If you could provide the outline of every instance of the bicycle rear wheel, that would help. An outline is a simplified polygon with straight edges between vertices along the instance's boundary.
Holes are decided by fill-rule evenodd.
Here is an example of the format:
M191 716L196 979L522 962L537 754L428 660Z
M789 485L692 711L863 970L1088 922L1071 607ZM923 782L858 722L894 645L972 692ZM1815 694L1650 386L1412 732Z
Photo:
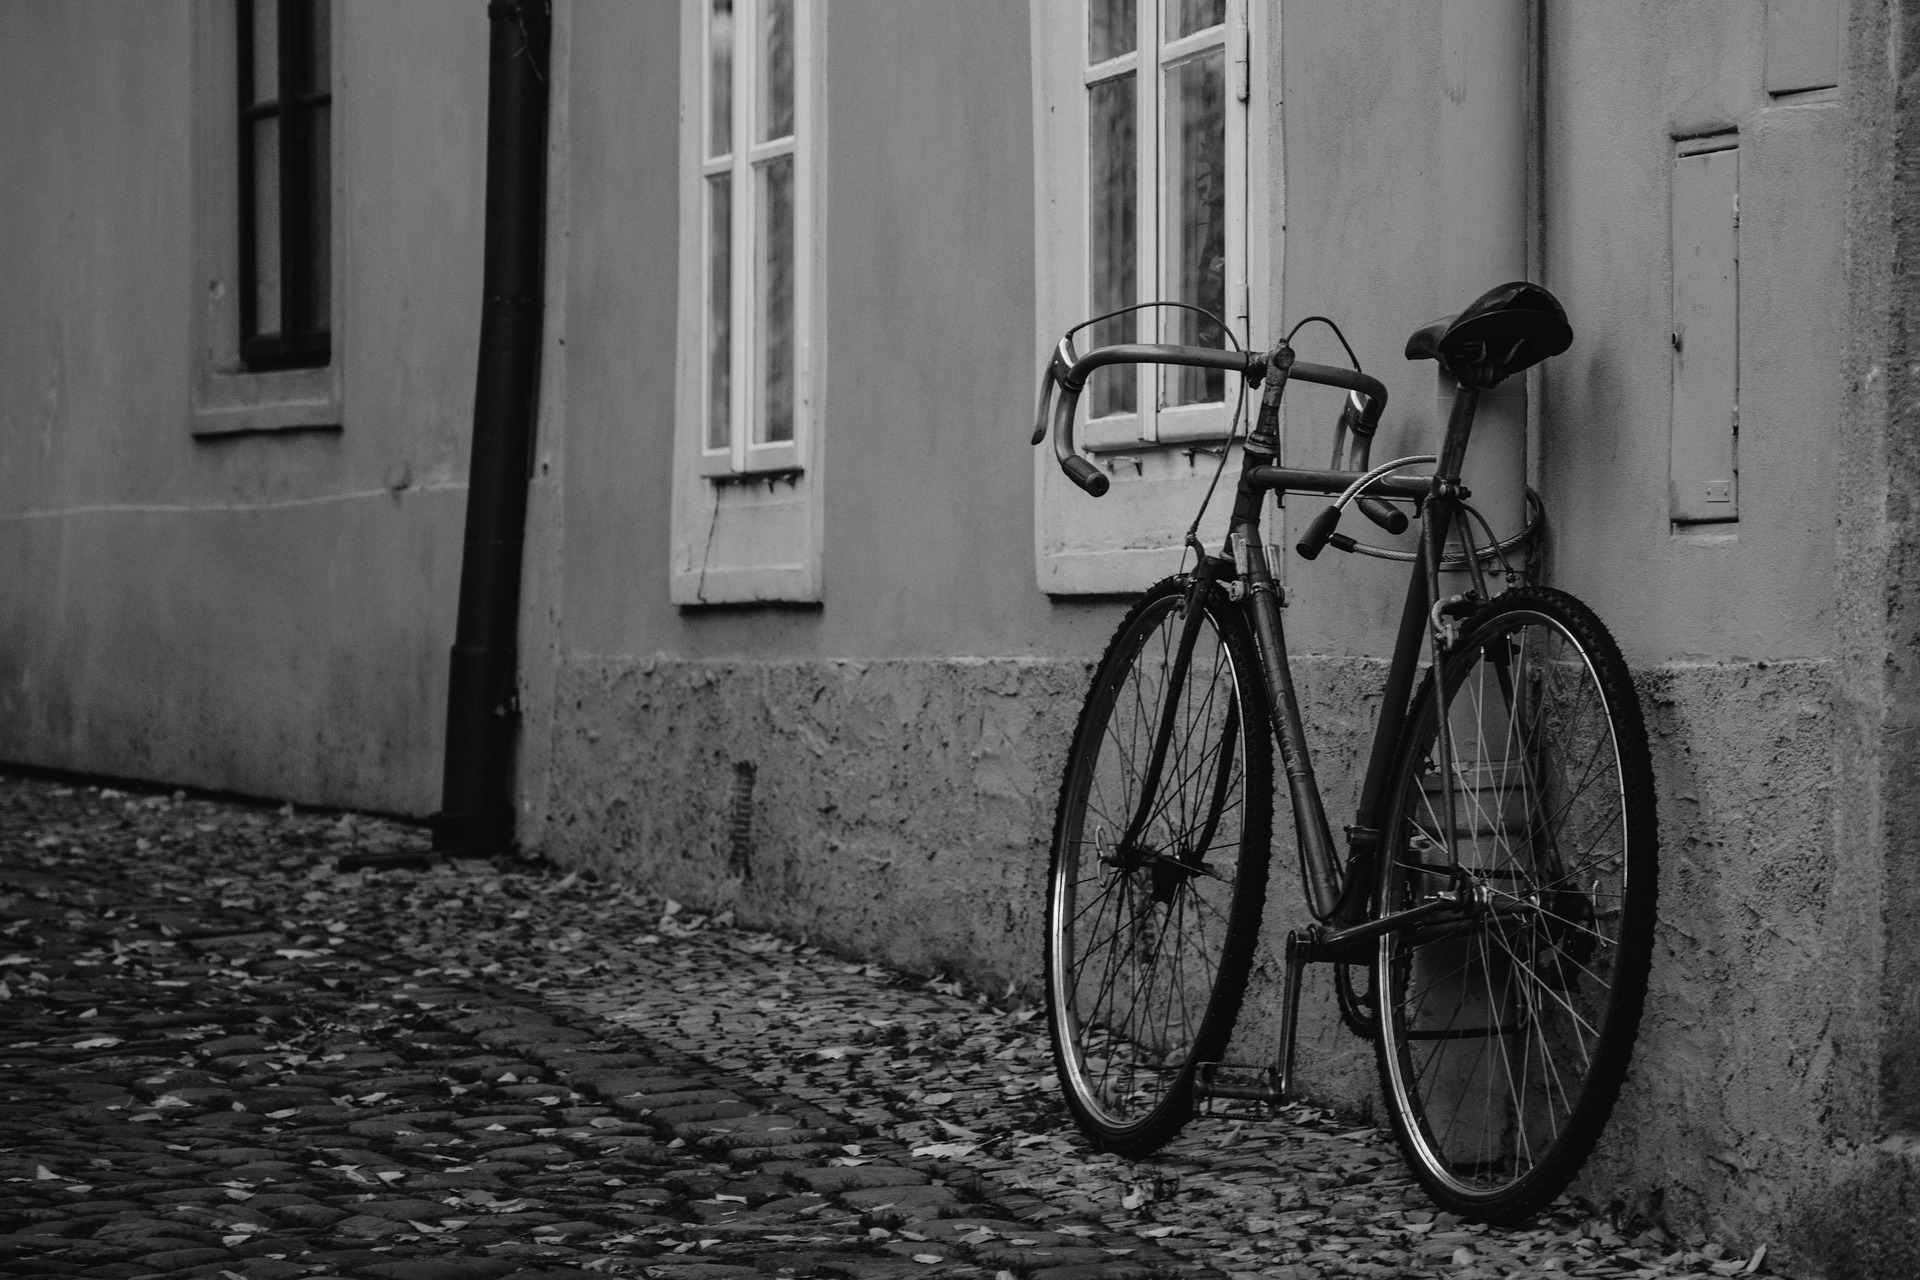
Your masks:
M1626 664L1597 616L1573 597L1545 588L1520 588L1502 595L1477 614L1443 662L1440 699L1430 678L1413 710L1382 846L1379 911L1405 910L1449 889L1467 888L1479 904L1470 915L1383 937L1377 954L1378 1062L1393 1127L1410 1166L1436 1201L1455 1212L1503 1223L1530 1216L1565 1188L1598 1140L1626 1073L1648 979L1655 917L1657 834L1652 772L1639 705ZM1442 772L1441 726L1451 753L1451 775Z
M1097 1148L1132 1156L1154 1151L1191 1116L1195 1064L1218 1058L1227 1044L1247 983L1265 892L1272 798L1269 720L1251 638L1240 615L1217 589L1207 596L1189 662L1178 662L1187 587L1171 577L1155 585L1129 612L1107 648L1079 718L1057 810L1049 880L1046 956L1048 1008L1056 1068L1074 1120ZM1153 743L1172 688L1176 694L1161 781L1137 840L1125 839L1139 812Z

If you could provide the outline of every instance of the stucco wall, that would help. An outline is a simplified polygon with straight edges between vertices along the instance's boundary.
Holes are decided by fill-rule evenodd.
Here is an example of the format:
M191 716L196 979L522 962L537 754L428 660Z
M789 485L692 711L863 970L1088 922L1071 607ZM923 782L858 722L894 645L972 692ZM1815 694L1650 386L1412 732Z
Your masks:
M682 899L917 971L963 975L974 985L1038 995L1046 847L1063 759L1090 668L1075 660L699 661L659 657L566 663L557 682L566 722L555 743L550 847L570 863L638 877ZM1826 1187L1836 1113L1853 1104L1862 1063L1835 1006L1855 976L1833 874L1831 662L1669 664L1639 673L1659 782L1663 870L1654 974L1638 1055L1614 1125L1580 1186L1600 1202L1661 1191L1674 1222L1711 1221L1720 1231L1770 1240L1782 1216L1812 1203ZM1331 813L1342 819L1353 804L1384 664L1375 659L1303 659L1296 670ZM1315 971L1307 988L1299 1069L1312 1095L1363 1111L1377 1093L1372 1050L1337 1026L1329 971ZM1257 973L1230 1057L1260 1063L1275 1052L1283 937L1306 922L1292 861L1274 860ZM734 860L735 764L755 765L749 861Z
M445 668L456 586L477 330L486 29L459 0L406 5L336 3L337 97L345 202L334 209L349 265L334 346L345 373L341 430L197 439L189 433L190 317L203 287L194 280L193 8L178 3L9 5L0 11L0 153L6 233L0 244L0 573L0 758L369 808L426 813L437 801Z
M556 694L568 714L555 746L551 844L571 861L634 875L692 903L733 905L745 918L917 971L948 970L1002 986L1036 972L1044 874L1045 831L1087 666L1075 661L987 660L694 661L663 656L636 660L589 660L565 665ZM734 856L736 764L754 765L749 856Z
M675 10L585 0L564 8L569 63L567 169L566 370L555 459L565 493L555 547L561 652L571 654L778 658L890 658L963 653L1095 655L1111 627L1111 607L1052 606L1034 585L1031 510L1032 284L1031 129L1024 0L953 6L850 2L825 6L825 165L825 357L820 370L825 586L820 608L675 608L668 599L666 557L677 311L677 191L661 177L676 170L679 96Z
M556 542L554 689L541 778L542 848L570 861L650 879L672 894L923 971L1037 991L1044 860L1060 764L1089 666L1117 617L1118 605L1046 600L1032 589L1031 488L1022 443L1033 341L1023 260L1031 252L1025 28L1021 5L989 22L942 8L837 4L830 10L824 602L818 610L672 610L665 605L667 312L633 296L671 288L669 203L647 193L649 165L671 163L673 136L628 126L625 155L591 172L578 163L618 125L667 114L670 56L607 6L575 8L564 532ZM1835 672L1832 606L1838 444L1841 108L1833 102L1774 103L1759 92L1759 5L1544 10L1531 272L1571 308L1577 345L1535 381L1531 469L1554 515L1548 579L1588 597L1608 619L1641 680L1656 754L1664 851L1662 922L1642 1045L1618 1120L1581 1187L1601 1202L1659 1191L1675 1224L1706 1223L1753 1243L1796 1214L1815 1221L1827 1182L1853 1165L1836 1132L1865 1133L1874 1033L1860 1019L1857 883L1835 849ZM1441 296L1448 227L1436 217L1439 69L1432 40L1409 39L1396 5L1277 5L1287 99L1274 145L1285 165L1285 248L1276 312L1339 317L1392 399L1377 456L1414 452L1439 438L1432 366L1398 354L1407 332L1466 299ZM1739 128L1742 149L1742 522L1699 533L1667 520L1668 171L1676 132ZM1325 556L1286 566L1298 665L1329 812L1340 822L1354 801L1377 685L1405 570ZM1365 1108L1375 1089L1371 1051L1333 1021L1327 974L1309 988L1301 1069L1318 1096ZM1278 1004L1279 944L1301 920L1292 864L1273 866L1265 952L1235 1057L1271 1052ZM1290 460L1320 462L1335 406L1299 387L1289 394ZM749 858L735 848L736 764L754 765ZM659 66L638 112L622 68ZM658 208L658 227L611 217L608 208ZM1308 358L1338 359L1326 335L1309 330ZM1310 519L1317 504L1290 504L1287 521Z
M1674 1220L1792 1244L1844 1271L1846 1252L1814 1245L1860 1205L1917 1203L1908 1148L1882 1141L1915 1114L1912 765L1913 393L1908 287L1911 145L1898 94L1920 18L1856 4L1846 95L1776 103L1759 90L1765 5L1539 6L1538 185L1529 267L1570 305L1577 343L1535 379L1532 469L1555 517L1547 575L1599 607L1643 680L1661 783L1663 918L1642 1048L1616 1123L1582 1185L1598 1198L1663 1190ZM582 0L558 5L547 346L526 589L521 834L535 848L904 966L1035 987L1045 844L1063 752L1088 671L1120 612L1114 601L1050 601L1034 586L1031 452L1033 119L1025 0L942 6L839 0L827 8L822 410L825 592L818 608L675 609L667 594L677 272L678 58L673 6ZM435 802L478 309L485 26L467 3L338 3L348 281L337 343L345 374L342 430L197 441L188 432L193 254L191 8L77 2L0 8L0 165L7 230L0 253L0 757L414 813ZM1269 5L1287 97L1272 135L1286 196L1266 234L1283 242L1275 314L1332 313L1393 394L1379 456L1416 451L1438 439L1433 370L1397 357L1409 329L1466 301L1442 293L1437 51L1392 2ZM1681 530L1667 522L1669 168L1676 135L1737 129L1742 150L1741 523ZM1327 556L1286 566L1303 694L1331 814L1350 809L1403 570ZM1370 1053L1332 1026L1324 975L1315 975L1301 1066L1317 1094L1361 1106L1373 1091ZM1280 940L1298 917L1292 865L1274 867L1265 956L1237 1053L1271 1052ZM1301 387L1289 393L1289 460L1322 460L1333 404ZM756 767L744 843L732 827L739 763ZM1338 359L1324 332L1305 331L1304 356Z
M1590 599L1635 659L1811 657L1831 653L1838 420L1844 401L1841 361L1846 115L1840 100L1772 99L1763 90L1765 6L1725 3L1674 6L1651 3L1549 8L1542 39L1547 71L1541 124L1544 185L1541 277L1567 304L1576 335L1572 350L1544 366L1540 469L1556 517L1552 564L1555 581ZM1669 231L1674 139L1728 132L1739 144L1739 522L1672 527L1667 514L1672 347Z

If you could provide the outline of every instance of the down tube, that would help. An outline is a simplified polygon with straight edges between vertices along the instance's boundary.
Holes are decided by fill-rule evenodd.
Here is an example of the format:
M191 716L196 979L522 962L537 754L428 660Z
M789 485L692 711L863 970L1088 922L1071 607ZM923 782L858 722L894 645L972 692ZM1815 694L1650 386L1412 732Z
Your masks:
M1259 537L1251 527L1243 525L1244 535L1239 540L1245 552L1252 586L1249 603L1274 718L1276 736L1286 770L1309 905L1314 917L1324 921L1332 915L1338 902L1339 877L1330 832L1313 769L1291 674L1274 584Z
M1410 577L1358 809L1360 819L1376 834L1384 828L1384 815L1379 811L1384 800L1391 768L1395 764L1428 623L1427 556L1423 540Z

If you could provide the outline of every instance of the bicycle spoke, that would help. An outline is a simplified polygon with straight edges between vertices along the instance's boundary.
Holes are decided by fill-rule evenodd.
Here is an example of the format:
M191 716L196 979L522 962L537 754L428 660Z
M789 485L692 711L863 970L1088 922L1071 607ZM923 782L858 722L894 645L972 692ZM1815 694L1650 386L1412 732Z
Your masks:
M1266 727L1241 697L1244 672L1215 611L1203 613L1184 663L1180 651L1186 637L1185 588L1163 583L1116 638L1089 697L1056 837L1049 920L1049 984L1056 1037L1063 1082L1077 1121L1102 1143L1149 1150L1185 1118L1178 1104L1204 1040L1223 1040L1251 961L1251 931L1233 921L1257 910L1265 866L1249 891L1244 872L1250 849L1265 857L1270 790ZM1151 795L1144 790L1155 747L1163 753ZM1254 768L1266 790L1257 809L1250 794ZM1223 983L1234 985L1227 1005L1215 999ZM1236 642L1244 654L1252 645L1243 632Z
M1556 593L1528 587L1504 598L1473 624L1443 668L1444 702L1428 698L1411 729L1421 743L1396 785L1384 901L1402 909L1455 886L1471 891L1459 919L1383 945L1375 982L1380 1004L1381 1060L1396 1129L1421 1180L1440 1202L1471 1212L1522 1214L1543 1205L1569 1179L1595 1138L1597 1125L1575 1123L1584 1113L1604 1114L1620 1085L1651 948L1651 915L1629 892L1629 873L1652 857L1651 787L1639 722L1616 714L1633 696L1624 665L1585 608Z

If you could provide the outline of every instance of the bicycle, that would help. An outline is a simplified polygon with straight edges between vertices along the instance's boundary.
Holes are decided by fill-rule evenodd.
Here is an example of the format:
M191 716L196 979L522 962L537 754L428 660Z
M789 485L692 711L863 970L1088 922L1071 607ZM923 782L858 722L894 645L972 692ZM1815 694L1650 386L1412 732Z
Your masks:
M1190 527L1191 568L1152 585L1127 612L1099 663L1074 733L1055 818L1048 885L1045 982L1056 1069L1076 1124L1097 1148L1138 1157L1167 1142L1207 1099L1234 1098L1275 1105L1294 1097L1294 1051L1304 968L1330 962L1343 1023L1371 1040L1394 1135L1421 1184L1444 1209L1496 1223L1528 1218L1565 1189L1598 1140L1627 1070L1647 984L1656 905L1657 835L1653 777L1640 708L1627 666L1601 620L1573 595L1529 582L1507 555L1545 521L1531 493L1528 529L1503 543L1471 505L1459 475L1481 393L1568 347L1573 337L1562 306L1548 291L1520 281L1485 293L1463 312L1415 331L1406 356L1436 359L1459 383L1439 454L1369 462L1387 389L1364 372L1297 360L1287 336L1266 352L1129 342L1076 354L1070 329L1045 364L1033 445L1052 431L1059 466L1095 498L1110 480L1073 447L1073 416L1089 375L1105 365L1152 363L1226 370L1260 392L1258 419L1242 438L1243 389L1228 436L1242 454L1224 554L1211 554ZM1261 516L1267 493L1335 495L1296 544L1308 561L1328 546L1414 562L1344 863L1335 854L1293 682ZM1246 1084L1219 1063L1240 1010L1259 931L1271 852L1274 744L1278 743L1311 925L1288 934L1277 1062ZM1330 469L1281 466L1277 412L1289 380L1345 389ZM1348 505L1395 534L1422 520L1414 552L1367 545L1336 530ZM1441 575L1460 572L1471 585L1443 596Z

